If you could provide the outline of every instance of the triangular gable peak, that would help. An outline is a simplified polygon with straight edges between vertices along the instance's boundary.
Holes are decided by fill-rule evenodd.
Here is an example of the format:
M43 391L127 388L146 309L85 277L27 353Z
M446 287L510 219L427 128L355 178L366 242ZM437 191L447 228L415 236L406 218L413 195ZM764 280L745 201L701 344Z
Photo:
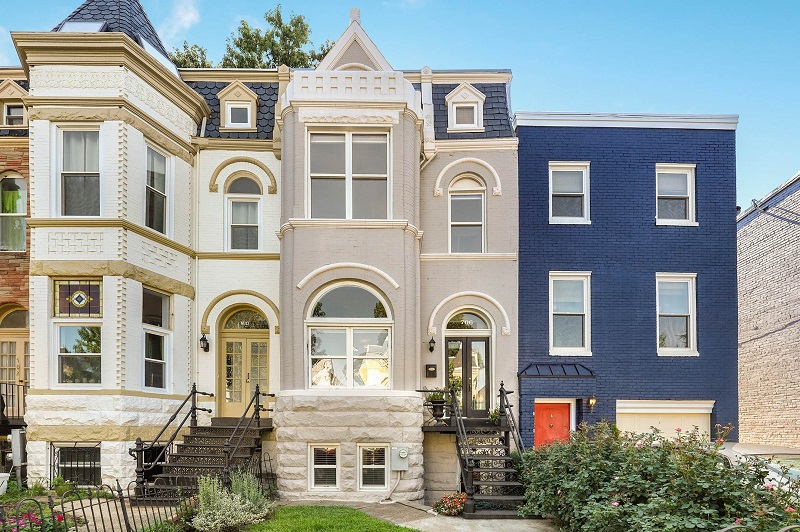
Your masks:
M447 103L463 101L466 102L473 102L480 101L482 104L485 100L485 95L469 83L463 82L448 94L445 99Z
M362 28L360 22L360 16L358 10L354 8L351 12L351 23L334 46L316 68L316 70L361 70L390 71L394 70L374 43Z
M28 92L13 80L8 79L0 83L0 100L14 100L21 99L27 96Z

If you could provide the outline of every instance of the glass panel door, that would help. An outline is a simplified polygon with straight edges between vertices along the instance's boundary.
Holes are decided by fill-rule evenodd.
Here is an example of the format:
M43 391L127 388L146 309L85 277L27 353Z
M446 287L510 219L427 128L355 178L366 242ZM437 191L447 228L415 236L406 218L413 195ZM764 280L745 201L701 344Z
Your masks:
M250 341L250 364L248 369L249 381L249 386L248 397L251 398L257 384L261 393L269 393L269 370L268 340L259 340L257 341Z
M258 383L261 393L269 393L269 338L263 338L229 337L222 339L223 352L220 366L223 371L224 380L221 384L222 390L222 398L219 407L219 415L223 417L240 417L250 402L255 391L255 387Z
M489 338L480 338L467 337L463 338L447 338L447 349L448 387L455 387L463 415L467 417L486 417L488 413L488 394L490 389L489 374Z
M448 338L447 341L447 373L448 377L447 386L448 389L455 388L457 400L462 411L464 410L463 395L463 377L462 354L465 340Z

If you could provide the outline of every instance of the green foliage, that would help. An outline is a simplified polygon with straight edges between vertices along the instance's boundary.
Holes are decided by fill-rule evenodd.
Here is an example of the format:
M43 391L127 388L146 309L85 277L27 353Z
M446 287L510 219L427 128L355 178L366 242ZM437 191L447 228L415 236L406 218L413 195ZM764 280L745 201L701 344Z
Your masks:
M236 32L227 40L226 51L220 66L224 68L275 68L284 64L293 68L310 68L317 65L333 45L329 40L316 49L305 49L314 45L310 40L311 31L303 15L291 14L288 23L284 21L279 3L274 10L267 11L264 16L269 28L263 32L242 20Z
M249 529L250 532L304 532L315 531L338 532L392 532L409 531L410 529L398 526L367 515L356 509L338 506L288 506L277 509L272 518Z
M82 326L78 330L78 334L79 338L74 345L72 352L77 353L101 353L101 328L99 327Z
M738 523L759 531L774 530L790 524L800 524L797 507L800 485L794 480L779 489L766 480L767 471L761 461L752 459L728 465L719 452L731 427L716 427L720 433L715 443L711 443L695 429L687 433L680 431L673 441L656 432L644 435L620 434L615 426L603 422L592 426L582 425L568 442L560 442L527 451L524 455L521 471L526 490L526 503L519 511L524 516L551 516L564 531L598 532L716 530Z
M160 522L151 526L145 528L140 531L142 532L183 532L185 528L183 524L177 524L164 521L166 522Z
M443 496L442 498L433 505L433 510L440 514L451 516L462 515L467 498L467 494L462 492L460 493L454 493Z
M232 487L230 491L224 488L219 479L212 477L201 477L199 481L198 502L198 508L191 524L195 529L207 532L231 532L240 530L246 526L254 524L264 519L271 513L272 504L261 490L255 477L247 473L231 473L231 480Z
M173 51L168 53L169 59L179 68L210 68L214 65L207 59L207 50L197 44L189 45L187 41L184 41L182 49L174 48Z
M426 395L426 400L431 401L438 401L445 400L447 391L441 390L436 389L428 391L427 388L423 390Z

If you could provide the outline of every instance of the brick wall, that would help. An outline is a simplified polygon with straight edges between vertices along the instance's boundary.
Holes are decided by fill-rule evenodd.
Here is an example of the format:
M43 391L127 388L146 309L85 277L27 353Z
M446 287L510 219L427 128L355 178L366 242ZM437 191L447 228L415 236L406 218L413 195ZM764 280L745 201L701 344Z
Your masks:
M800 447L800 359L798 346L800 342L800 262L798 256L800 241L800 180L796 180L765 202L766 212L753 211L738 222L739 328L740 433L742 442Z
M16 303L28 307L28 289L29 251L16 253L12 252L0 252L0 305L7 303ZM0 146L0 175L9 170L19 174L27 180L29 176L29 160L27 148L12 148ZM30 245L30 231L28 229L26 250Z
M532 441L533 403L535 397L585 398L595 393L598 400L594 413L584 412L583 419L590 422L601 419L616 420L616 400L716 400L710 423L737 423L737 316L735 196L735 131L660 129L559 127L519 127L520 232L519 363L522 370L530 363L580 363L590 368L597 377L588 379L523 378L521 384L521 430L529 445ZM549 271L591 271L592 357L549 357ZM697 273L697 324L699 357L658 357L656 343L656 272ZM590 161L591 225L550 225L548 221L548 161ZM670 163L696 163L697 227L655 226L655 164Z

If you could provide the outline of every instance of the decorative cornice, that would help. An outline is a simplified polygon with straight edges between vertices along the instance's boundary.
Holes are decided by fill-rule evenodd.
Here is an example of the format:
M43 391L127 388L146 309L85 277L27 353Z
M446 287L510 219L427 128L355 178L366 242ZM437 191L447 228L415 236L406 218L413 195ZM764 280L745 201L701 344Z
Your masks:
M73 33L44 32L30 33L12 32L12 37L26 75L30 72L30 68L43 65L124 66L136 74L162 95L172 102L199 124L203 117L210 116L210 111L204 99L156 59L146 52L126 34L114 32L104 33L83 33L78 40Z
M59 227L64 228L81 227L104 228L121 228L130 231L155 242L184 254L192 258L195 258L195 252L189 247L172 240L157 232L124 219L112 218L31 218L26 221L28 226L33 228L42 227Z
M191 143L200 149L238 151L243 151L268 152L273 150L273 140L251 139L219 138L199 137L193 136Z
M516 253L424 253L420 255L420 261L458 261L462 262L475 261L516 261L518 258Z
M238 81L245 82L263 82L270 83L279 81L279 74L278 69L223 69L212 68L208 69L179 69L179 73L184 81L199 81L232 82Z
M26 136L22 137L15 137L5 136L0 138L0 148L29 148L29 137Z
M289 232L297 228L309 227L322 228L361 229L402 229L411 234L418 240L422 238L423 232L406 220L367 220L315 219L290 219L283 224L277 234L280 240Z
M192 285L122 260L31 260L29 274L33 276L42 276L68 278L85 277L117 276L131 279L165 292L179 295L191 299L195 298L195 290Z
M517 151L519 142L515 136L510 138L467 139L459 140L439 140L435 141L437 152L468 151L472 152L479 151L512 150Z
M280 260L280 253L260 253L256 252L252 253L240 252L196 252L194 256L198 259L209 260L256 260L269 261Z
M0 80L5 79L19 80L23 79L27 79L27 75L23 69L19 67L6 67L4 68L0 67Z
M517 112L514 116L514 129L521 126L592 127L637 128L692 129L736 130L739 115L695 115L661 114L585 113L553 112Z
M476 83L509 83L512 79L512 75L510 71L432 71L429 75L432 79L432 83L437 84L459 84L463 82ZM413 83L420 83L422 79L421 71L403 71L405 79Z

